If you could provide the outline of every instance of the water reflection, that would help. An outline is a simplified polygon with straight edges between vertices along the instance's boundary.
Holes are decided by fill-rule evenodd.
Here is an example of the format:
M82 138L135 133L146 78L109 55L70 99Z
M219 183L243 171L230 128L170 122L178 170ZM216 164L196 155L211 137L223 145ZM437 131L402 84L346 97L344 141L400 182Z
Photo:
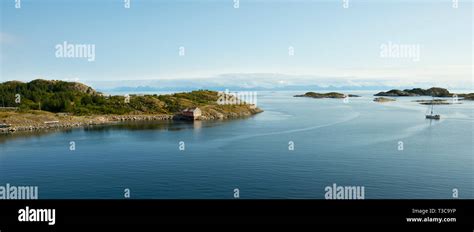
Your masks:
M75 129L68 128L66 129L51 129L47 130L31 131L18 131L13 133L5 134L0 134L0 144L7 143L5 142L13 140L18 139L24 139L35 138L51 134L60 133L71 133Z
M97 125L80 128L72 128L52 129L36 131L21 131L9 134L4 134L0 135L0 144L17 139L25 139L32 138L59 133L71 133L79 131L83 131L89 133L100 133L107 134L116 131L126 130L135 131L149 130L162 131L177 131L189 129L193 129L197 133L201 132L201 128L212 127L220 124L220 122L202 121L136 121L134 122L122 122L114 124L101 125Z

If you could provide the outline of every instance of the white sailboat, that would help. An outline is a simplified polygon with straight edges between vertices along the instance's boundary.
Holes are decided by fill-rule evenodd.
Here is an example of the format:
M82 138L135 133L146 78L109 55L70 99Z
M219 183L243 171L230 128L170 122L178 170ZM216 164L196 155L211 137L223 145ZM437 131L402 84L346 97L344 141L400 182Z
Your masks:
M434 96L433 99L431 102L431 107L430 114L426 114L426 119L440 120L440 115L438 114L433 114L434 102L435 102L434 100Z

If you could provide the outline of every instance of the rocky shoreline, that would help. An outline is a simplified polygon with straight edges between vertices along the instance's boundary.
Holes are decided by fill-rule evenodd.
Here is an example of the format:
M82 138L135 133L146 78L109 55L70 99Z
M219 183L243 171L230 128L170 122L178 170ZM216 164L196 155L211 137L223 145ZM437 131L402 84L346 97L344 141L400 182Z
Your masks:
M8 134L18 132L30 132L57 129L66 129L77 128L100 125L108 125L131 121L161 121L174 120L178 121L183 120L190 120L185 117L178 115L108 115L86 116L59 116L55 114L53 120L40 122L31 120L26 120L22 123L0 123L0 134ZM248 117L258 113L263 112L261 109L257 108L251 111L238 113L218 114L209 114L201 116L195 120L204 121L232 119Z
M145 121L168 120L172 120L174 115L104 115L100 116L93 116L75 117L71 120L70 115L68 120L63 120L47 121L42 124L36 123L32 123L29 125L19 125L5 124L8 127L0 128L0 134L5 134L17 132L38 131L42 130L57 129L66 129L84 127L98 125L102 125L113 124L128 121ZM74 120L75 118L79 118L83 120Z

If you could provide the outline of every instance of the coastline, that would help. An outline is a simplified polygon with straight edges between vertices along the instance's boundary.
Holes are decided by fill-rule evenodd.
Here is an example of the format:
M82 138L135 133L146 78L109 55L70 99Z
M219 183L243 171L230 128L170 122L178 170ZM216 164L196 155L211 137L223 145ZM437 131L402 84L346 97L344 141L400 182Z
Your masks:
M262 112L253 102L255 96L242 96L247 101L230 101L231 95L220 92L208 90L194 90L190 92L182 92L165 95L142 95L132 94L123 96L117 95L105 95L82 83L53 80L36 79L26 83L18 81L8 81L0 84L0 96L2 100L0 110L0 134L7 134L19 131L28 132L51 129L72 128L111 124L124 121L203 120L230 119L247 117Z
M105 125L114 124L126 121L153 121L160 120L160 121L173 119L173 115L98 115L94 116L63 116L65 117L58 116L57 120L46 121L42 124L39 122L35 122L16 124L10 124L10 126L6 128L0 128L0 134L8 134L18 132L30 132L46 130L53 129L61 129L80 128L89 126L100 125Z
M3 120L8 127L0 128L0 134L11 134L17 132L31 132L44 131L52 129L62 129L81 128L98 125L110 125L130 121L194 121L191 119L187 119L177 114L148 114L126 115L101 115L79 116L62 115L60 114L43 111L32 111L27 113L7 112L0 112L1 113L8 113L8 119L3 119ZM263 112L263 110L256 108L248 111L237 113L231 113L215 115L204 115L194 120L196 121L206 121L245 118ZM0 114L4 118L5 118L5 114Z

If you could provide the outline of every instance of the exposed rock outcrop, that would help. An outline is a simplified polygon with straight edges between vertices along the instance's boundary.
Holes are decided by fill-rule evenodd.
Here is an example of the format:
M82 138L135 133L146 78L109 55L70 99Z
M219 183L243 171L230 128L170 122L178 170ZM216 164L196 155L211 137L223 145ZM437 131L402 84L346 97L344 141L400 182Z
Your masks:
M383 97L377 97L376 99L375 97L373 101L377 102L381 102L381 103L385 102L389 102L396 101L396 99Z
M374 95L375 96L393 96L391 97L400 96L423 96L444 97L451 97L454 95L447 90L447 89L437 87L433 87L429 89L424 89L418 88L401 90L395 89L390 90L386 92L380 92Z
M319 98L338 98L355 97L359 97L358 95L348 94L348 95L340 93L334 92L324 93L308 92L302 95L296 95L293 97L302 97Z

